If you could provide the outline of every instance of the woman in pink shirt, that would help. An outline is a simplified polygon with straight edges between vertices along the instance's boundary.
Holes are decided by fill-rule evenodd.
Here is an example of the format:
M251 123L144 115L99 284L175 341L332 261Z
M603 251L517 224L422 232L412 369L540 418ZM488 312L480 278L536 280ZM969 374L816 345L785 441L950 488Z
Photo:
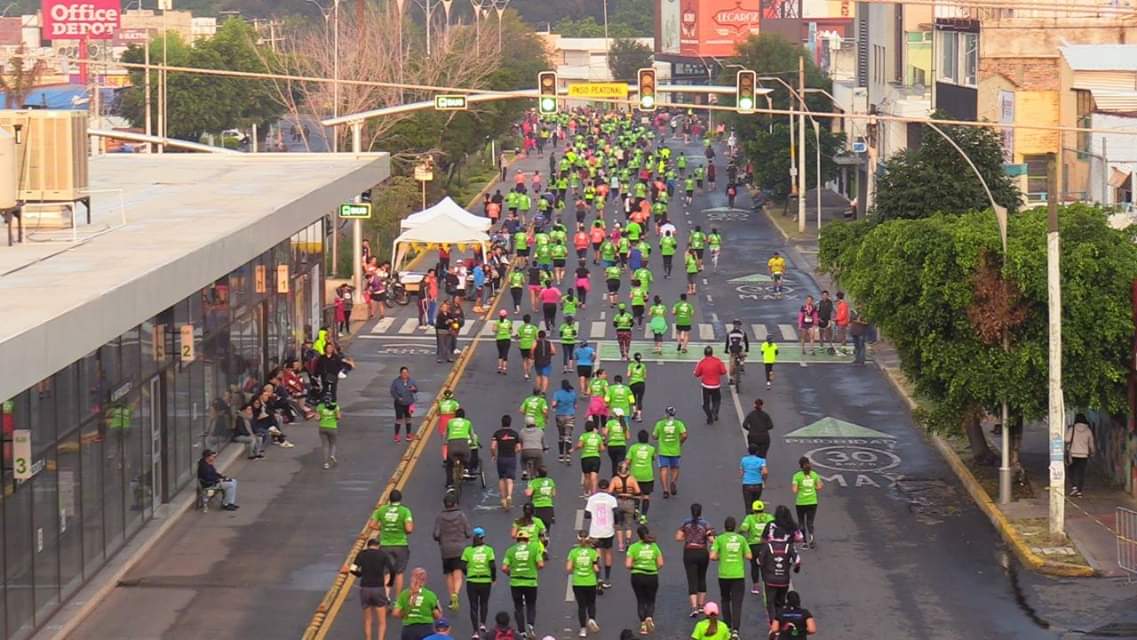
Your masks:
M805 303L799 308L798 321L798 326L802 351L803 356L805 353L805 346L808 342L811 348L810 354L816 353L814 333L819 325L819 318L818 311L812 296L806 296Z
M554 284L550 284L539 292L538 296L542 306L545 326L547 331L551 332L555 324L557 309L562 296L561 292Z

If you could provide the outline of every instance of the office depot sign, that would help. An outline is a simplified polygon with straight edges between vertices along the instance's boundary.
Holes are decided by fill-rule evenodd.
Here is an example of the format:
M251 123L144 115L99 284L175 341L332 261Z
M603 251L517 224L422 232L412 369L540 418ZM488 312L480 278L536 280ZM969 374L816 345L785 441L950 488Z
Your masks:
M50 40L59 39L111 39L120 26L121 10L120 0L43 0L43 37Z

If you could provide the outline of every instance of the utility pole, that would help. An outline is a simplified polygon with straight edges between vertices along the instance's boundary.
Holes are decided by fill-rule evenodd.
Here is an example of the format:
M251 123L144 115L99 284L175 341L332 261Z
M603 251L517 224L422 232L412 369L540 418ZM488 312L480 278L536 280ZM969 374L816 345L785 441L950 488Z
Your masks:
M1050 156L1048 195L1047 273L1049 346L1048 387L1049 395L1048 412L1050 489L1049 494L1049 531L1052 537L1064 538L1064 510L1065 488L1064 443L1065 420L1062 381L1061 295L1060 272L1060 245L1058 215L1058 208L1061 196L1061 144L1059 144L1059 152Z
M339 113L340 99L339 74L339 8L340 0L334 0L333 7L333 117L338 117ZM332 152L338 152L338 129L333 128Z
M807 183L805 177L806 138L805 133L805 86L804 57L799 55L799 68L798 72L799 86L798 93L800 109L798 117L798 180L799 184L798 207L798 233L804 233L806 228L806 204L805 200L807 188Z
M147 136L153 135L152 116L152 98L150 61L150 30L147 28L147 37L144 48L145 84L144 91L145 113L145 132ZM154 151L152 145L148 142L146 147L148 152Z
M353 267L353 284L357 296L362 296L362 221L357 218L352 221L352 229L353 237L352 241L353 251L352 263ZM362 120L351 123L352 145L353 154L358 156L362 151ZM354 201L358 203L361 199L357 196Z

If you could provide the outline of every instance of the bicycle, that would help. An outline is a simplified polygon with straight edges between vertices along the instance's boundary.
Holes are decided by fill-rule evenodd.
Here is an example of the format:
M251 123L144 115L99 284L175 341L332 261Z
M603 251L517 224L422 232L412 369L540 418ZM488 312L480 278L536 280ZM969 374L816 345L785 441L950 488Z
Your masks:
M741 379L745 371L745 362L747 353L741 350L731 355L730 377L730 381L735 387L736 391L740 391Z
M401 281L396 273L387 280L387 295L385 301L386 308L392 308L396 305L403 306L409 305L410 299L405 286Z
M451 454L451 467L449 479L449 485L446 489L446 493L452 493L460 503L462 490L466 475L465 462L465 456L455 454Z

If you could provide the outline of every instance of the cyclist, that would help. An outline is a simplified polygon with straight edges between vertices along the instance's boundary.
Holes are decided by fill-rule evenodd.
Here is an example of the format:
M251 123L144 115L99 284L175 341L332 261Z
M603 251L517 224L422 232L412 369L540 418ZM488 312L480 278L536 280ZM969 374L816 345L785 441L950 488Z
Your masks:
M603 436L597 430L597 424L592 418L585 422L585 431L580 437L576 445L575 449L580 451L581 481L581 497L588 498L596 492L597 480L601 464L601 452L605 447Z
M732 327L727 335L725 344L726 352L731 355L729 375L730 384L740 384L739 378L745 369L745 361L750 349L748 334L743 330L741 320L735 319Z
M761 548L763 541L763 533L768 525L774 521L774 517L765 511L765 505L762 500L756 499L749 506L751 511L743 520L738 531L746 538L752 554L751 565L751 575L753 583L751 593L755 595L761 595L761 566L759 561Z
M722 237L716 228L712 228L706 239L709 250L714 271L717 272L718 263L722 245Z
M666 417L656 422L653 432L653 438L659 441L659 455L660 477L663 487L663 494L664 500L677 493L682 447L688 436L686 427L684 422L676 418L676 408L667 406Z
M439 437L442 441L442 463L446 463L449 458L447 454L447 441L449 438L447 426L454 417L457 412L458 408L462 407L454 397L454 392L447 389L442 389L442 399L438 401L438 433Z
M694 314L694 306L688 301L688 293L682 293L679 300L672 308L672 314L675 319L675 325L677 340L677 351L687 354L689 337Z
M752 554L745 538L736 532L736 521L734 517L727 517L724 522L724 531L716 535L710 551L710 560L718 562L718 579L723 610L723 619L731 628L731 638L738 639L742 618L742 605L745 593L745 567L747 562L752 559Z
M535 540L531 540L529 532L525 530L519 530L516 534L517 542L506 551L502 565L502 571L510 577L510 588L519 634L524 635L531 640L535 640L536 636L535 628L539 572L544 566L544 552L541 543Z
M786 267L786 263L784 258L779 253L775 251L767 264L769 272L773 280L773 289L779 296L783 290L782 282Z
M446 441L448 453L446 471L447 475L446 482L446 487L451 488L456 472L454 466L457 462L464 468L469 461L471 444L473 440L473 426L470 420L466 418L465 409L457 408L453 418L449 420L447 427Z
M653 619L657 592L659 587L659 570L665 565L662 552L646 525L640 525L637 530L638 540L628 548L625 565L631 574L631 583L637 602L637 614L640 620L640 636L652 633L655 628Z
M691 517L682 524L675 534L675 540L683 543L683 562L686 576L691 609L689 617L694 618L704 609L706 598L706 576L709 564L709 547L715 533L707 521L702 518L702 504L693 502L690 507Z
M485 543L486 531L481 527L475 527L472 532L473 538L472 543L464 549L460 558L461 567L466 579L466 590L470 607L469 613L472 627L478 637L486 633L486 623L491 590L497 576L497 569L494 549Z
M621 302L617 308L617 312L614 316L613 320L613 324L616 330L621 359L628 361L633 328L635 324L635 319L633 315L627 311L626 304Z
M578 637L585 638L590 633L598 633L600 628L596 621L596 604L599 573L599 555L593 547L587 532L583 530L578 533L577 545L570 550L565 563L565 570L570 574L573 593L577 605L578 621L580 625Z

